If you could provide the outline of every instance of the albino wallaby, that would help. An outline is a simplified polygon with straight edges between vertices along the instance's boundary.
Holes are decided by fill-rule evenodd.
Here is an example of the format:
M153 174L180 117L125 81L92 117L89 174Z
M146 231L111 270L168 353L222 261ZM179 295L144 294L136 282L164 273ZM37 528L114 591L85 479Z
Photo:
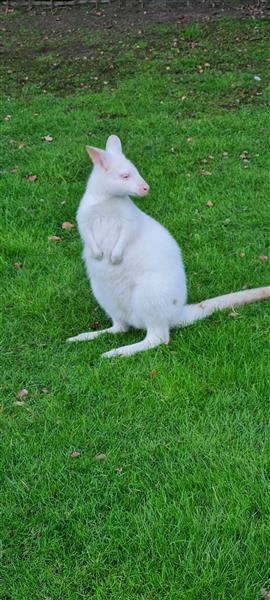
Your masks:
M91 340L104 333L114 334L127 331L130 327L146 330L146 337L138 343L117 348L102 355L109 358L118 355L127 356L169 342L169 333L171 328L187 325L211 315L214 311L252 302L270 297L270 286L237 292L206 300L198 304L187 304L186 278L180 250L176 242L165 228L138 208L130 199L128 195L145 196L149 190L148 184L143 180L135 166L123 155L120 139L112 134L108 139L104 150L93 147L86 148L94 166L78 210L77 219L80 234L84 244L83 256L94 296L114 323L107 329L82 333L78 336L69 338L69 342Z

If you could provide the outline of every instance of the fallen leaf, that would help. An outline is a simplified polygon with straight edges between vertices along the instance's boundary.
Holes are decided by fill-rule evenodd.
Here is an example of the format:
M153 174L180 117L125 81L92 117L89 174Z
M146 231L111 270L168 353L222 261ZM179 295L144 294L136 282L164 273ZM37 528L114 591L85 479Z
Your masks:
M30 173L26 176L26 179L30 182L34 182L38 179L37 175L32 175L34 174Z
M18 167L15 167L11 169L10 172L11 173L17 173L18 169Z
M244 151L240 154L240 158L244 159L246 160L248 156L248 151Z
M235 319L239 317L240 315L241 314L233 310L228 316Z
M55 139L50 135L45 135L42 139L44 140L42 141L51 142Z
M21 400L22 401L17 400L15 403L15 405L20 406L24 406L26 404L25 401Z
M27 396L28 394L28 390L25 388L24 388L20 390L19 391L17 394L17 398L22 398Z
M193 138L194 137L191 136L187 137L187 142L190 142L188 143L192 142Z
M101 461L105 459L106 457L107 456L103 453L98 453L95 457L96 460Z
M45 394L49 393L49 392L48 388L44 387L43 387L41 391L43 391L41 392Z
M19 149L22 149L27 147L27 144L25 143L20 143L19 145Z
M73 223L66 221L62 223L62 229L70 231L68 230L70 230L74 228L76 226Z
M5 121L10 121L12 118L12 116L10 115L6 115L4 118Z
M267 261L268 260L268 256L264 255L260 255L259 257L258 255L258 260L262 261L263 262Z
M48 240L51 241L56 242L60 242L61 240L62 239L58 236L54 235L50 236L48 236Z
M73 451L72 453L71 451L70 457L73 458L77 458L82 454L78 451Z
M20 269L23 268L24 265L22 264L24 263L16 262L15 261L14 266L16 269Z
M228 218L224 220L223 223L224 225L228 225L230 223L230 219Z
M156 369L152 369L150 373L150 378L153 378L157 376L157 374L158 374Z
M240 252L239 255L241 258L245 257L245 252Z
M118 474L122 474L123 472L123 468L117 468L116 471Z
M212 208L214 205L213 201L209 200L208 200L206 204L206 205L208 208Z
M264 588L260 590L260 597L265 600L270 600L270 590L268 590Z
M201 172L202 175L205 176L211 176L212 174L212 173L208 171L203 169Z
M100 327L100 322L98 321L96 321L90 324L90 328L93 330L98 330Z

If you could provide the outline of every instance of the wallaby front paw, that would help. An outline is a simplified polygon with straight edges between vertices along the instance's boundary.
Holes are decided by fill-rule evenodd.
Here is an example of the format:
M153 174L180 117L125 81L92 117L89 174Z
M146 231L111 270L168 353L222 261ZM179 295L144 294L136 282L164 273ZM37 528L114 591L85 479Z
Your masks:
M116 265L121 263L123 259L123 255L119 253L115 252L112 252L111 255L110 259L112 264Z
M101 250L96 250L96 251L92 253L92 257L96 260L102 260L103 256L103 251Z

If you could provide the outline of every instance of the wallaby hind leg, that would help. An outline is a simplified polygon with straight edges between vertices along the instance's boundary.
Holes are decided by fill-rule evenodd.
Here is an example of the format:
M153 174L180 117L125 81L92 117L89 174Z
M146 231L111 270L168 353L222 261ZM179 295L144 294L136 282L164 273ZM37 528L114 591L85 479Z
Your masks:
M137 343L132 344L113 349L101 355L106 358L110 358L116 356L129 356L134 354L138 352L144 351L158 346L163 343L168 344L169 342L169 327L160 328L148 329L145 339Z
M99 336L107 333L110 334L115 334L124 332L128 331L128 327L126 324L115 322L112 326L103 330L99 330L87 332L82 333L76 336L68 338L66 342L72 343L70 342L88 341L92 340Z

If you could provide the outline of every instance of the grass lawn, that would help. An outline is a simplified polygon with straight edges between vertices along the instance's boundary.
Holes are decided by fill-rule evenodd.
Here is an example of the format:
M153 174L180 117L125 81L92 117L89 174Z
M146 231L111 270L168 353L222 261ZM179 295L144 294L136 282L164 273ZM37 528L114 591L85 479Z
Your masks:
M4 30L13 27L12 35L3 35L5 52L18 44L18 59L2 63L1 130L1 325L1 433L0 600L255 600L263 588L270 591L270 398L269 301L240 308L235 319L227 310L189 328L172 332L170 345L125 359L101 360L102 351L142 339L142 331L69 346L65 338L86 330L97 320L103 328L109 322L91 295L81 256L81 245L77 229L62 230L63 221L75 222L75 214L91 167L84 148L87 143L103 147L109 133L120 135L126 153L151 186L150 196L137 201L139 206L166 226L181 245L186 266L190 301L198 301L220 293L270 284L270 261L257 258L269 256L270 179L269 126L270 75L269 25L265 20L225 21L203 25L154 26L144 32L94 32L82 27L79 34L84 53L65 57L54 49L44 54L38 33L12 13L2 19ZM75 32L62 31L62 44L74 43ZM17 398L20 389L27 388L28 396ZM60 236L60 242L50 241L48 236Z

